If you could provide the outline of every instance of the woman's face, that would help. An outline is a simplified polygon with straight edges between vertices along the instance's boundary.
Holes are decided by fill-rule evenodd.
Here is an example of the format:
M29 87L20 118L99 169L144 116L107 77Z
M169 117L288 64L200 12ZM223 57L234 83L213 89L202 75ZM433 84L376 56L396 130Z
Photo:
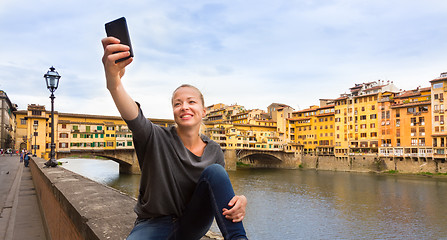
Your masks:
M173 106L173 112L175 121L179 127L193 127L201 124L202 118L205 117L206 112L203 106L199 92L193 88L187 87L181 87L174 93L172 102Z

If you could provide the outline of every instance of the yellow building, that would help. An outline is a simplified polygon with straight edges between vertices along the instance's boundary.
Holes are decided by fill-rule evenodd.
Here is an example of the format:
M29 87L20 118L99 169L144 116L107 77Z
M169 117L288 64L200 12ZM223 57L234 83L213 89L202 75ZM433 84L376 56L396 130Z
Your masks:
M40 157L44 157L46 153L46 148L49 144L47 145L48 132L47 129L51 127L49 120L49 116L45 110L45 106L33 105L29 105L28 110L24 111L16 111L16 124L17 128L16 135L16 149L26 149L34 155ZM55 113L55 119L57 122L57 116Z
M271 103L267 108L269 117L272 121L276 123L277 129L277 137L284 143L286 143L290 137L288 135L288 123L287 119L292 117L292 114L294 109L291 107L285 104L275 103Z
M206 110L206 118L203 120L210 122L216 123L229 122L231 121L231 117L234 115L245 111L244 107L236 104L228 106L221 103L217 104L215 104L207 107Z
M292 113L292 118L288 119L289 123L290 143L294 143L298 146L302 145L304 155L305 154L332 155L334 154L334 105L321 104L325 106L320 107L315 105L310 107L310 108L298 111ZM299 148L294 149L298 150Z
M317 144L316 151L317 155L334 155L334 104L323 106L317 109L315 114L316 120L315 124L316 130Z
M358 84L351 88L349 94L344 94L339 98L335 100L335 153L336 157L341 157L346 158L350 155L355 154L377 154L379 145L378 130L378 99L381 98L383 93L388 92L399 92L392 82L380 81Z
M316 123L317 121L316 116L316 112L319 106L314 105L307 109L296 111L292 113L292 118L289 119L289 129L294 129L295 134L290 136L290 140L295 143L303 146L303 154L316 154L316 149L318 145L317 134L317 130Z
M115 149L133 149L132 134L121 117L96 115L64 113L55 112L54 118L56 123L54 137L56 156L58 152L71 152L96 151ZM16 134L16 149L27 149L33 153L36 149L36 156L44 158L48 158L51 150L51 112L45 110L44 106L30 104L27 110L20 110L15 112L17 129ZM174 120L160 119L150 119L153 123L166 127L174 124ZM36 127L36 132L33 128Z
M274 150L274 151L283 149L283 143L279 139L276 132L276 126L270 126L247 124L215 124L209 122L205 123L206 128L205 134L213 140L220 144L223 149L247 149L270 150Z

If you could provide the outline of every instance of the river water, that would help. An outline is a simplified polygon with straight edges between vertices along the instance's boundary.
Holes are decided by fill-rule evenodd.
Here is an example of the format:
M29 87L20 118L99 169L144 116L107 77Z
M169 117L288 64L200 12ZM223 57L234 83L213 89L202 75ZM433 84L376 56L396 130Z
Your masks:
M369 173L356 173L304 170L256 169L240 169L235 172L229 172L236 194L244 194L248 200L247 212L244 224L249 238L254 240L289 239L447 239L447 178L432 178L420 176L380 175ZM107 160L79 159L65 159L64 167L98 182L103 183L135 197L138 193L139 175L131 175L119 174L119 167L117 163Z

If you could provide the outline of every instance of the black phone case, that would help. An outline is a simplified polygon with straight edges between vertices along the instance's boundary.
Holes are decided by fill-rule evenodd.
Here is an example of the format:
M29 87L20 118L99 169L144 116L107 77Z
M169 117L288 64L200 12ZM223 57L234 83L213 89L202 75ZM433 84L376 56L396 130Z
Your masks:
M131 57L134 57L133 51L131 43L127 25L126 19L123 17L120 18L110 22L106 23L105 26L106 33L108 37L111 36L118 38L122 44L128 45L130 48L130 56L128 57L117 60L116 62L120 62L125 60Z

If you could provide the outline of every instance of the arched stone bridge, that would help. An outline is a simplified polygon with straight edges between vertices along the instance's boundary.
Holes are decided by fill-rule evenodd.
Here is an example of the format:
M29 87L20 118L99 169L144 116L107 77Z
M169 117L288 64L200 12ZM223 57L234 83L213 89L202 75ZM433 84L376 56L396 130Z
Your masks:
M226 170L236 170L236 162L240 161L253 167L268 168L297 168L301 162L301 155L292 152L290 153L282 151L256 150L234 149L226 149L224 151L226 166ZM134 149L116 149L112 150L81 150L66 152L58 152L57 157L58 159L82 155L100 156L114 161L120 164L119 165L120 173L137 174L141 174L136 154Z
M140 169L135 151L134 149L115 149L111 150L81 150L66 152L57 152L57 158L59 159L73 156L82 155L87 155L98 156L106 158L114 161L120 164L119 165L120 173L140 174Z
M240 149L232 150L228 149L224 151L235 151L236 160L254 167L280 168L297 168L301 162L301 155L297 154L293 152L289 152L274 150L260 150ZM226 162L228 163L227 155L232 155L227 153L226 154Z

